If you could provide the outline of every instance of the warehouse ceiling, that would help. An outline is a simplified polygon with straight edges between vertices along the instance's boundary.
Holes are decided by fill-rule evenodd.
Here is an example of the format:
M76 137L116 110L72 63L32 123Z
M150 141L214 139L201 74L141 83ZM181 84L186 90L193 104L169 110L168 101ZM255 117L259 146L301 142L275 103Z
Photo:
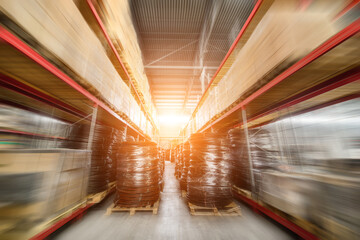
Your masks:
M131 5L133 18L143 56L145 70L149 80L153 100L161 120L161 115L172 113L178 116L190 116L206 87L238 34L253 8L255 1L249 0L132 0ZM165 136L177 136L179 129L166 130ZM172 121L168 117L165 121Z

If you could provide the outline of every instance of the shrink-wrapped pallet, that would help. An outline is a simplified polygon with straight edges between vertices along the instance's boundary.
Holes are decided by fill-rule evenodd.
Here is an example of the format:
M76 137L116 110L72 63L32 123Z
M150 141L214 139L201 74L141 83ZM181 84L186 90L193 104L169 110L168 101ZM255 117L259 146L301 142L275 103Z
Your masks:
M11 219L22 219L22 221L40 220L62 212L85 200L88 177L88 152L84 150L60 149L19 149L15 150L0 150L0 177L2 184L0 184L0 201L1 205L0 214L0 218Z

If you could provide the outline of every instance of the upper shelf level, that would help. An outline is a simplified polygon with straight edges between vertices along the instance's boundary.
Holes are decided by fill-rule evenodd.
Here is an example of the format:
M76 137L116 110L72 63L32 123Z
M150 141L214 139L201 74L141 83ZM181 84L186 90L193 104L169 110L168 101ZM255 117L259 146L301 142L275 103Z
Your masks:
M124 116L112 109L106 104L81 86L56 66L30 47L13 33L4 27L0 25L0 68L1 70L0 83L2 87L1 94L4 98L23 103L38 110L48 111L45 105L49 105L58 109L52 114L58 114L59 119L74 121L79 118L87 118L92 113L95 106L99 106L98 117L99 121L105 122L115 126L119 124L128 126L128 130L149 140L151 139L136 126L127 121ZM33 99L33 101L27 101L24 97Z
M241 125L242 121L242 115L241 110L246 109L247 118L250 123L249 126L255 126L264 123L289 112L289 106L297 106L291 110L293 112L301 110L348 96L358 94L360 90L359 82L360 48L359 39L360 19L352 16L341 22L348 22L345 27L308 54L277 74L264 85L249 94L242 97L227 108L212 118L202 126L196 126L195 130L189 122L181 135L186 137L193 132L203 132L213 128L227 128ZM270 1L258 1L253 11L223 62L203 96L202 99L209 97L209 91L214 88L225 74L218 75L222 71L228 72L234 62L234 57L228 57L234 54L234 49L240 50L249 37L248 36L255 29L252 24L256 25L269 7L262 4L272 2ZM347 7L342 13L337 15L335 20L339 20L344 15L352 9ZM193 122L197 112L205 100L200 101L191 119ZM279 114L284 108L288 109Z

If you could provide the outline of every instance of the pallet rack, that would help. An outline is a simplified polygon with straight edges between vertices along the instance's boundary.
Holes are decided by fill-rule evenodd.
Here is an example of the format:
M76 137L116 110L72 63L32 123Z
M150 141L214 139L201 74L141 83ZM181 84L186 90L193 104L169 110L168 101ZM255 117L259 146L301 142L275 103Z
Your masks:
M139 92L136 88L132 80L132 79L127 70L119 55L119 54L110 38L110 37L102 20L94 4L94 0L86 0L87 5L90 9L92 16L98 24L95 28L97 27L100 28L104 38L105 38L107 43L116 59L116 61L113 65L117 68L115 69L121 69L119 71L122 78L129 83L129 86L136 98L140 104L141 108L145 114L147 118L151 123L157 133L158 131L157 127L145 106L145 101Z
M213 128L223 128L236 125L237 123L242 122L241 115L242 110L255 106L255 101L258 105L267 103L267 108L262 109L257 106L257 111L246 115L250 117L248 121L249 122L285 107L289 107L330 91L355 82L359 79L359 71L358 67L351 70L341 69L340 74L335 72L332 74L337 76L327 79L322 82L318 82L311 87L307 86L304 92L301 87L297 87L297 91L291 93L291 98L286 98L286 94L282 96L282 101L270 106L267 102L269 98L266 99L266 94L271 94L274 89L282 84L289 84L287 81L296 74L307 67L311 67L320 58L325 55L329 55L338 47L347 46L352 46L356 44L356 35L359 31L360 25L360 20L357 19L300 60L288 68L252 94L223 112L215 119L202 126L197 132L203 132ZM252 30L267 10L272 1L258 0L252 12L213 77L197 105L191 117L193 119L198 110L208 95L210 90L217 84L231 66L234 61L234 53L239 51L246 41ZM358 5L359 1L355 0L348 4L343 11L336 16L336 20ZM181 135L185 135L186 125ZM329 101L335 99L334 97L329 97ZM354 40L353 44L346 40ZM337 98L343 97L339 95Z
M12 33L4 27L0 25L0 36L1 48L8 53L13 53L9 56L14 57L11 60L33 67L36 71L40 73L41 77L46 77L50 83L48 83L40 89L32 83L29 83L26 78L24 83L22 76L26 75L20 70L12 69L11 73L0 74L0 85L11 92L12 99L24 97L33 99L37 101L29 101L28 107L38 109L38 102L44 103L48 106L54 107L60 112L54 114L57 117L73 121L80 118L89 118L93 111L94 107L99 108L100 115L98 120L109 123L119 123L128 127L128 131L138 135L147 140L151 140L149 136L145 135L142 131L125 120L103 102L86 90L58 68L47 60ZM64 100L59 93L67 93ZM51 84L59 87L57 88L51 88ZM43 113L48 111L43 107ZM18 94L14 97L14 92Z
M96 121L114 126L120 124L126 127L126 131L131 134L136 135L142 139L151 141L151 138L121 116L117 113L101 100L86 90L58 67L33 49L10 30L0 25L0 48L2 52L0 59L2 66L9 66L13 62L13 67L8 68L4 67L0 73L1 98L0 102L9 103L17 106L21 106L26 109L63 120L72 123L83 120L87 120L90 124L90 131L88 149L91 147L93 133ZM58 217L50 222L45 226L36 231L31 239L44 239L61 227L72 220L80 218L86 211L96 203L88 201L67 212L63 215ZM53 138L55 137L40 134L6 129L0 129L1 133L26 135L43 138ZM48 80L35 82L37 77ZM29 75L25 75L27 69L31 70ZM107 195L112 191L109 191L105 194Z
M360 28L360 19L356 19L343 29L307 55L281 73L249 96L233 105L224 111L215 119L211 120L195 132L202 132L209 131L213 129L225 129L235 127L240 127L244 128L246 133L249 128L263 125L289 113L291 106L294 114L298 114L305 111L309 111L351 99L360 97L360 68L358 63L351 68L342 69L334 73L329 77L309 87L299 88L291 94L286 93L282 95L282 99L274 104L269 104L269 96L277 90L281 89L281 84L288 84L287 80L303 70L306 70L324 56L326 57L332 54L332 51L354 44L355 47L358 42L357 39ZM262 0L258 0L253 10L236 39L217 70L197 105L191 117L190 121L195 117L198 110L211 90L230 68L234 60L233 52L240 50L253 28L251 25L257 23L267 9L270 1ZM277 214L265 206L261 205L250 197L240 193L234 190L234 196L238 199L250 205L256 212L260 212L266 215L303 238L314 240L319 238L313 234L291 221ZM334 21L340 18L348 12L359 5L359 0L351 1L335 18ZM179 135L183 136L183 142L187 141L186 129L190 123L188 123ZM257 111L246 112L247 108L255 108ZM266 107L260 107L263 103ZM306 8L306 5L300 7Z

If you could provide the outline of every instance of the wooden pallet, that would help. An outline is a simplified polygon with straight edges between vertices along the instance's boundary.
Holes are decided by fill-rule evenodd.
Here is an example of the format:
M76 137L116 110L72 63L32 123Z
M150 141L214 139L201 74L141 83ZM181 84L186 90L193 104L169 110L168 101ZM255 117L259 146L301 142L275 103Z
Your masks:
M187 191L183 190L181 192L181 197L186 198L187 196Z
M98 203L100 202L114 190L115 188L116 183L114 182L108 184L108 189L102 192L94 194L89 195L88 198L88 202L91 203Z
M130 208L118 206L115 206L114 202L108 209L107 207L106 215L111 215L112 212L129 212L131 217L133 215L137 212L135 211L144 211L151 212L155 215L157 215L159 206L159 199L158 201L153 204L154 205L149 205L145 207L138 207Z
M234 191L240 194L241 195L242 195L248 198L252 199L252 193L249 191L239 188L234 185L233 186L233 191Z
M219 209L215 207L203 207L188 203L188 205L190 209L190 214L194 216L241 216L241 211L240 206L239 206L234 202L231 203L222 209Z

